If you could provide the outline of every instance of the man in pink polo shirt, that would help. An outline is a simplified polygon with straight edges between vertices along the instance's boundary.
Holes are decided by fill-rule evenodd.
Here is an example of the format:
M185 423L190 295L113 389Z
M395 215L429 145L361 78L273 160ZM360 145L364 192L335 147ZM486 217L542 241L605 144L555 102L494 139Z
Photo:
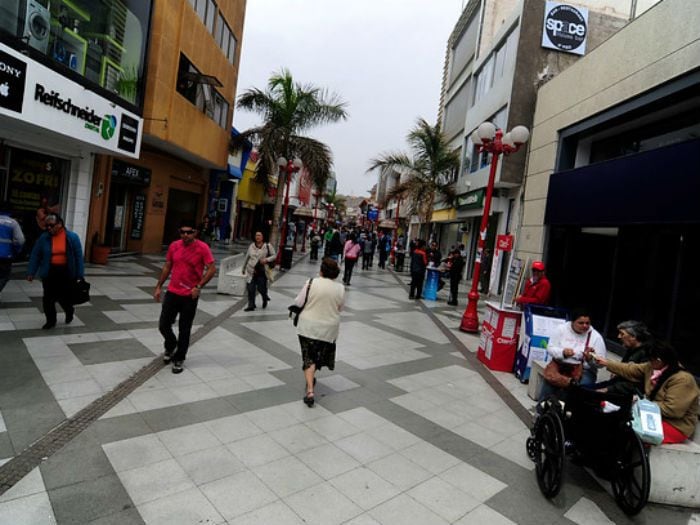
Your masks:
M154 299L160 303L162 286L170 274L170 280L163 301L159 324L159 331L163 335L165 351L163 357L165 363L172 361L172 372L177 375L183 371L183 364L188 350L191 330L201 290L215 274L216 270L211 250L207 244L195 238L196 232L193 221L183 219L179 231L181 239L171 243L168 249L164 266L154 292ZM175 336L172 327L179 313L179 337Z

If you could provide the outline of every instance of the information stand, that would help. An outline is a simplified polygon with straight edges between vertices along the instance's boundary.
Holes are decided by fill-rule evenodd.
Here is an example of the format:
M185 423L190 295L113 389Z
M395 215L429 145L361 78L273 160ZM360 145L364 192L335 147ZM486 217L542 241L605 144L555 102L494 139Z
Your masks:
M521 320L521 311L508 308L501 308L499 304L487 301L485 314L481 332L481 336L477 356L489 369L499 371L512 372L517 348L518 336Z
M532 360L548 361L549 355L546 349L551 336L561 323L566 322L568 315L567 310L537 305L525 305L522 315L522 325L523 329L520 338L520 343L515 362L514 373L523 384L529 381Z

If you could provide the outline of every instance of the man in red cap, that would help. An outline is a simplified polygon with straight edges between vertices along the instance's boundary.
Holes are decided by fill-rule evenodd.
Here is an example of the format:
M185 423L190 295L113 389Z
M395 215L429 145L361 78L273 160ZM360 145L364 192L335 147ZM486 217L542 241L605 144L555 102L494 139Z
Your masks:
M551 288L551 284L545 275L545 264L541 261L536 261L531 265L532 275L526 283L524 293L516 298L516 303L520 305L529 304L547 305L549 303Z

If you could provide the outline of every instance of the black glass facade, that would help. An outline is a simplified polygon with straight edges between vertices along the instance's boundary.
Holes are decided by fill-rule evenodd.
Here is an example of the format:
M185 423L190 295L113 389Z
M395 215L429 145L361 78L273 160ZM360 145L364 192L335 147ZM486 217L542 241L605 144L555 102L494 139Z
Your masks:
M40 61L96 91L120 102L141 107L146 59L147 41L151 12L151 0L2 0L0 4L0 39L6 44L23 51Z

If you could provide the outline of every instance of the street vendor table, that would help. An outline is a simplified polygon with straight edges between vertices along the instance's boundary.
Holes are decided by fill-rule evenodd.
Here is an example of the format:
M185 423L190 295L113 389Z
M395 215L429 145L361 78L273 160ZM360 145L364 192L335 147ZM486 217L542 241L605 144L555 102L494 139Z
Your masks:
M486 302L486 310L481 331L481 336L477 354L478 359L484 363L489 369L499 371L512 372L516 353L521 317L521 311L504 307L503 309L498 303Z

